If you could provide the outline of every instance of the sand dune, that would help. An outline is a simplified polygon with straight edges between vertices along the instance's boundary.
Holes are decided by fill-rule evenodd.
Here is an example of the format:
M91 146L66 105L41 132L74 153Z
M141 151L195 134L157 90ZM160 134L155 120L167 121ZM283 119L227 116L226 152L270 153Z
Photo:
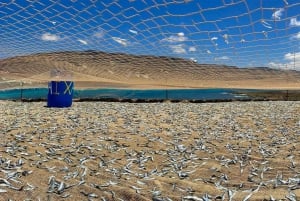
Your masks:
M167 57L145 56L140 56L117 53L109 53L90 51L84 52L65 52L45 53L9 58L0 60L0 70L1 74L0 81L0 88L15 87L19 86L21 80L27 86L35 86L44 85L50 78L50 70L57 69L72 72L74 81L76 81L76 87L111 87L134 88L188 88L192 87L203 88L269 88L277 88L300 89L300 71L269 69L271 68L239 68L230 66L220 65L199 64L185 59Z

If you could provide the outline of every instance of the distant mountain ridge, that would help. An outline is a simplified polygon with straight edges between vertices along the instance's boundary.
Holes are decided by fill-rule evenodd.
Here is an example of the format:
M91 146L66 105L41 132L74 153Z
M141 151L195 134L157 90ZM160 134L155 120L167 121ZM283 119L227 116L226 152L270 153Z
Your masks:
M162 56L137 55L133 55L121 53L109 53L91 50L85 51L70 51L46 53L40 53L24 56L18 56L0 60L0 82L5 83L14 80L20 80L32 84L45 82L50 79L50 71L54 69L66 70L73 73L73 78L79 87L87 85L91 87L111 86L128 87L149 87L153 88L168 87L175 87L179 88L186 87L206 87L233 88L239 86L243 88L250 84L254 88L264 86L267 88L274 87L290 87L294 88L300 85L300 72L274 69L265 67L253 68L239 68L234 66L230 66L213 64L200 64L186 59Z

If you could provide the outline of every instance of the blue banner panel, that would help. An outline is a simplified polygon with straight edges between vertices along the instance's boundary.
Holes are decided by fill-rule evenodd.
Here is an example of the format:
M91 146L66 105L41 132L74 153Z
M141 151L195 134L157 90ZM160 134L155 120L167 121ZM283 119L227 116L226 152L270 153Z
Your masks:
M50 81L48 84L48 97L47 106L50 107L71 107L72 103L73 93L73 89L74 83L71 81Z

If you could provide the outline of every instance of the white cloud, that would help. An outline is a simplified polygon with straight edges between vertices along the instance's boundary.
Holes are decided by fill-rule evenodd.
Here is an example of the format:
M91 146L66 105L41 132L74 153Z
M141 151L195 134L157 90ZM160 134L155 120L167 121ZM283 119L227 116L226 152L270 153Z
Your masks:
M284 58L287 60L291 61L295 60L299 61L300 59L300 52L296 52L298 53L288 53L284 55Z
M224 42L227 44L229 44L229 42L228 38L229 38L228 34L224 34L222 37L224 38Z
M282 66L284 64L273 62L269 62L268 65L269 66L272 68L281 68L278 66Z
M193 58L190 58L191 61L196 63L197 61L197 59L196 59L192 57Z
M284 10L285 9L281 8L277 10L272 14L272 18L276 20L280 20L282 15L284 11Z
M189 52L196 52L196 50L197 52L196 47L191 46L190 48L189 46Z
M292 36L291 39L296 39L300 40L300 32L298 32L298 33Z
M215 42L218 40L218 37L212 37L211 40L214 45L214 46L218 46L219 45Z
M60 36L54 34L48 33L44 33L43 35L42 33L41 39L45 41L56 41L60 40Z
M218 60L227 60L231 59L227 56L223 56L221 57L217 57L215 58L216 62Z
M167 38L165 38L161 41L171 42L170 43L180 42L184 42L184 41L188 40L188 39L183 32L180 32L175 35L170 36Z
M129 41L128 41L125 39L124 39L117 37L112 37L113 40L122 45L125 46L129 45Z
M180 45L171 45L169 46L172 50L173 53L180 54L185 54L186 52L186 51L183 44L178 44Z
M272 29L272 27L269 23L264 20L261 21L261 22L263 26L269 29Z
M291 18L290 21L290 26L300 26L300 21L297 20L297 18Z
M139 33L137 31L130 29L129 28L129 32L130 32L137 35Z
M102 39L103 38L105 34L104 29L103 31L100 27L100 29L97 30L99 31L97 31L92 35L95 37L99 39Z
M177 35L180 37L184 37L185 34L183 32L179 32Z
M266 39L267 37L268 39L268 32L264 31L262 31L262 32Z
M294 64L290 62L288 63L283 63L271 62L268 64L270 68L280 69L285 70L294 70L294 69L297 70L297 66L296 69L294 68ZM300 70L299 67L298 70Z
M80 39L77 40L77 41L85 45L89 44L88 43L87 41Z
M296 52L294 53L288 53L284 55L284 59L288 62L285 63L271 62L269 64L270 67L275 68L285 69L300 70L300 52Z

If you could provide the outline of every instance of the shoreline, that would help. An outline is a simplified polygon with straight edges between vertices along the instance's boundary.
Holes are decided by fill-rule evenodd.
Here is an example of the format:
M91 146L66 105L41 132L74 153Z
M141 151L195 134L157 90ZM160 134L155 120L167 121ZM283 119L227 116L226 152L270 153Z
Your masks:
M184 82L180 80L181 81L176 82L176 80L165 82L159 79L156 83L152 82L150 83L144 82L121 82L117 83L113 82L100 82L92 80L93 81L84 81L72 80L74 83L74 88L79 90L86 89L99 89L112 88L116 89L139 90L143 90L166 89L210 89L214 88L231 89L238 89L277 90L300 90L300 80L293 83L287 82L279 82L275 83L267 81L262 81L254 82L254 80L242 81L233 81L213 80L205 81L205 80L201 83L194 82L193 80ZM48 83L46 80L42 82L23 82L22 86L20 82L16 82L11 85L0 85L0 90L22 88L48 88ZM188 84L185 82L189 82Z

